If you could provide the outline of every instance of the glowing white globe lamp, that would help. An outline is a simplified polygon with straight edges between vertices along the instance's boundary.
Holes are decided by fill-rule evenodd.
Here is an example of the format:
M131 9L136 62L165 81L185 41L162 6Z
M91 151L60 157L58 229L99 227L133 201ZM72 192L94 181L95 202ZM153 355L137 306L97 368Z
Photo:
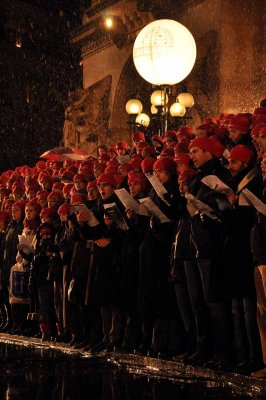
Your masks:
M153 114L153 115L158 113L158 110L155 105L152 104L151 107L151 114Z
M185 92L178 94L178 95L176 99L177 103L178 102L187 108L191 108L194 104L194 98L191 93Z
M176 102L177 103L173 103L170 108L170 115L173 117L182 117L184 116L186 112L186 108L185 106L181 104Z
M141 113L143 108L143 106L140 100L136 99L130 99L126 104L126 112L130 115L134 114L136 115Z
M152 93L151 98L151 104L155 106L163 106L168 103L168 97L167 93L163 90L156 90Z
M145 126L143 127L148 127L150 122L150 118L147 114L143 113L139 113L141 114L137 115L135 122L140 125Z
M196 59L196 46L195 41L191 33L185 26L174 20L166 19L161 19L152 22L144 27L139 33L134 43L133 52L133 60L138 73L148 82L155 85L173 85L185 79L192 69Z

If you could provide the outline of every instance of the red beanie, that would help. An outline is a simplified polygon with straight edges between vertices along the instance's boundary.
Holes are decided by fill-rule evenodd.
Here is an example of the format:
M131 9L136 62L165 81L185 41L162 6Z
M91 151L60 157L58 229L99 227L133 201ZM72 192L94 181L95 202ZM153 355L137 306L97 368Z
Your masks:
M190 150L195 147L202 149L207 151L214 156L216 156L216 152L215 147L213 143L209 137L199 137L201 138L197 138L191 141L189 145L189 150Z
M176 163L185 164L187 166L189 166L190 162L190 157L188 153L177 153L174 160Z
M52 191L49 195L48 194L47 200L55 199L57 203L59 203L63 201L63 197L61 193L59 192Z
M43 208L40 213L40 218L46 217L50 217L55 216L56 212L57 211L53 208L47 207L48 208Z
M263 125L259 131L259 136L261 137L266 135L266 124L264 127Z
M152 173L153 171L153 165L155 162L157 160L151 157L147 157L149 158L145 158L141 163L141 167L142 171L144 174L148 173Z
M125 141L120 141L116 143L115 146L116 150L118 150L123 149L127 151L127 150L130 151L130 147L129 147L127 142Z
M142 158L138 157L134 157L136 158L132 158L129 163L131 166L133 170L141 170L141 166Z
M173 158L174 160L174 149L173 147L169 147L169 148L164 149L161 153L159 157L162 158L168 157L169 158Z
M217 119L214 117L209 117L205 119L204 118L203 124L213 124L217 125Z
M135 139L139 139L143 141L145 141L145 137L144 133L139 131L140 132L136 132L132 134L132 140L134 141Z
M206 131L208 137L209 136L210 136L214 134L214 127L212 125L205 123L206 124L202 124L198 126L197 126L196 130L198 130L198 129Z
M162 137L163 136L157 135L153 135L151 139L153 140L151 141L157 141L161 143L162 145L164 142L164 141Z
M180 174L179 174L178 178L178 182L184 182L182 181L188 182L192 181L195 175L196 171L192 169L189 169L185 171Z
M146 178L144 174L140 172L130 172L128 176L128 185L130 186L132 184L137 182L141 184L143 190L144 189L147 187L147 183L148 183Z
M133 170L133 168L131 164L129 163L125 163L121 164L118 168L118 172L122 171L121 170L121 169L125 169L127 172L128 173Z
M98 185L102 183L107 183L114 187L115 188L117 187L117 183L115 178L113 174L108 173L104 173L100 175L97 180L97 185Z
M26 203L26 207L29 206L33 207L39 214L41 211L41 207L37 201L37 199L35 198L31 200Z
M255 125L253 129L251 130L250 135L252 137L259 137L260 130L265 126L266 126L266 125L262 124L257 124L259 125Z
M88 182L87 187L87 189L92 188L97 188L97 181L95 178L95 180Z
M62 191L65 185L63 183L59 182L55 182L52 186L52 191L56 189L60 190Z
M237 114L231 118L228 127L228 129L235 129L240 131L244 133L248 132L248 131L250 127L250 123L248 119L244 116Z
M143 149L141 155L142 153L143 158L151 157L154 156L156 158L157 153L156 152L155 148L151 146L148 146Z
M70 213L70 204L66 203L63 204L59 207L57 211L58 215L67 214L69 215Z
M25 209L26 201L24 200L20 200L18 201L13 204L12 203L12 208L15 207L19 207L23 213Z
M87 177L83 174L75 174L73 178L73 182L76 183L74 182L82 181L87 182Z
M168 130L170 131L166 131L164 134L164 141L168 140L166 139L169 138L170 138L174 140L175 141L177 141L177 136L175 131L173 130Z
M37 200L42 199L42 200L46 200L49 194L49 192L45 190L39 190L36 194L36 196Z
M110 165L106 167L104 171L104 173L117 174L118 172L118 167L114 165Z
M188 152L188 147L191 141L189 138L186 138L182 137L184 138L180 139L178 145L177 143L174 149L174 152L177 153L184 153Z
M143 149L147 147L149 147L149 143L148 143L144 141L140 141L142 142L138 142L136 145L136 149Z
M185 136L191 138L193 135L193 129L191 127L183 126L177 131L177 134L176 134L178 138L181 136Z
M165 170L169 172L170 173L175 173L176 171L176 164L174 160L168 157L164 157L155 161L155 162L153 165L153 170Z
M215 149L216 154L215 155L217 158L221 158L226 148L225 147L219 140L215 135L214 135L210 137L210 140L213 142Z
M252 163L254 160L255 155L253 151L250 147L244 145L238 144L240 145L237 145L230 151L228 159L233 159L238 160L248 165Z

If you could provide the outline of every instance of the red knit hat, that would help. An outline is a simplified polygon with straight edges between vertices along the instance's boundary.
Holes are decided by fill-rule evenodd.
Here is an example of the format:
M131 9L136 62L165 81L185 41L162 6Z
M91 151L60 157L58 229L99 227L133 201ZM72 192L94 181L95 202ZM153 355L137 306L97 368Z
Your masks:
M133 168L131 164L129 163L125 163L121 164L118 168L118 172L122 171L120 170L123 169L127 171L127 173L128 173L133 170ZM108 172L107 169L106 172Z
M266 135L266 124L264 127L263 125L259 131L259 136L261 137Z
M115 146L116 150L125 149L123 150L130 151L130 148L127 142L125 141L120 141L116 143Z
M65 185L64 184L63 193L64 194L70 194L70 190L74 187L74 184L70 183L69 183Z
M92 188L97 188L97 181L95 178L95 180L88 182L87 187L87 189Z
M188 182L192 181L195 175L196 171L192 169L189 169L185 171L180 174L179 174L178 178L178 182Z
M47 208L43 208L40 213L40 218L42 219L44 217L52 217L56 215L56 210L54 208L48 207Z
M176 154L174 161L177 163L184 164L187 166L189 166L190 162L190 157L188 153L180 153Z
M138 142L136 145L136 149L143 149L147 147L149 147L149 143L148 143L144 141L140 141L142 142Z
M176 132L177 131L172 130L166 131L164 134L164 141L168 140L166 139L169 138L170 138L174 140L175 141L177 141L177 137Z
M60 192L57 192L53 191L48 195L47 199L48 201L52 199L55 199L57 203L62 203L64 201L63 196Z
M56 189L60 190L62 191L65 185L63 183L59 182L55 182L52 186L52 191Z
M252 163L254 161L255 155L253 151L249 146L244 146L246 145L238 144L240 145L236 145L230 152L228 158L229 160L233 159L238 160L248 165Z
M175 173L176 171L176 164L174 160L168 157L164 157L155 161L155 162L153 165L153 170L165 170L171 173Z
M181 136L192 137L193 135L193 129L190 127L186 126L182 126L177 132L177 137Z
M131 166L133 170L139 170L140 172L141 168L142 156L141 158L139 157L134 157L136 158L132 158L129 163Z
M189 138L182 138L181 140L180 138L178 145L177 143L174 149L174 152L177 153L184 153L188 152L188 148L191 141Z
M104 173L117 174L118 174L118 167L114 165L110 165L106 167L104 171Z
M98 185L102 183L107 183L114 187L115 188L117 187L117 183L115 178L113 174L108 173L104 173L100 175L97 180L97 185Z
M211 141L213 142L215 149L216 152L215 155L217 158L221 158L226 148L225 147L219 140L215 135L212 135L210 138Z
M157 154L155 148L151 146L148 146L143 149L141 155L142 153L143 158L151 157L155 157L155 159Z
M207 136L210 136L214 134L214 127L211 125L206 123L204 124L200 124L202 125L197 126L196 130L201 129L199 130L204 130L207 134Z
M161 143L162 145L164 142L163 137L159 135L153 135L151 139L153 140L151 141L157 141Z
M132 134L132 140L134 141L135 139L139 139L143 141L145 141L145 137L144 133L139 131L140 132L136 132Z
M153 171L153 165L155 162L157 160L151 157L147 157L149 158L145 158L141 163L141 167L142 171L144 174L148 173L152 173Z
M240 131L244 133L248 132L248 131L250 127L250 123L248 119L244 116L237 114L230 119L230 122L228 126L228 129L235 129Z
M139 172L130 172L128 176L128 185L130 186L132 184L137 182L141 184L143 190L144 189L146 188L148 183L147 179L143 173Z
M26 201L24 200L20 200L12 204L12 208L14 207L18 207L20 208L22 212L24 212L26 204Z
M79 181L82 181L87 182L87 177L83 174L75 174L73 178L73 183L75 183Z
M39 190L36 194L36 196L37 200L42 199L42 200L46 200L49 194L49 192L45 190Z
M67 214L69 215L70 213L70 204L66 203L63 204L59 207L57 211L58 215Z
M257 124L259 125L255 125L253 129L251 130L250 135L252 137L259 137L259 133L261 129L265 126L266 126L266 125L262 124Z
M196 147L207 151L214 156L216 156L216 152L215 147L213 143L209 137L199 137L201 138L197 138L191 141L189 145L189 152L192 148Z
M169 158L173 158L174 160L174 154L175 156L174 149L173 147L169 147L169 148L164 149L161 153L159 157L161 158L165 158L165 157Z

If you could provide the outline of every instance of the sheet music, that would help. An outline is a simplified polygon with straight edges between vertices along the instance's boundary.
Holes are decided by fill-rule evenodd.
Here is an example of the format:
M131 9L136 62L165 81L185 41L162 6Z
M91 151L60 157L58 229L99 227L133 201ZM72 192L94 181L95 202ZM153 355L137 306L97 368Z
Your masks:
M87 222L90 227L94 227L98 225L99 223L99 222L96 217L95 217L93 213L84 203L82 203L78 204L72 205L74 206L72 207L80 213L85 213L89 214L90 218L89 218L88 222Z
M220 193L229 194L234 194L233 190L215 175L208 175L201 179L201 182L208 186L210 188Z
M125 188L123 188L115 190L115 193L125 208L130 208L136 212L137 213L139 213L139 208L140 204L135 200Z
M252 193L249 189L246 188L242 190L240 195L244 195L242 196L247 200L248 204L254 206L257 211L264 216L266 216L266 204L261 201L257 196ZM239 203L240 205L240 200Z
M146 174L148 180L149 180L152 186L161 200L165 202L169 207L170 205L170 203L165 199L164 195L168 193L164 186L163 185L156 176L156 175L152 174L154 175L147 176Z
M161 223L170 222L170 220L160 209L152 200L150 197L148 197L144 198L139 200L141 204L143 204L152 216L154 216L159 219Z
M210 218L214 220L218 220L218 218L213 214L214 212L214 210L206 204L202 202L195 197L191 194L188 193L184 196L186 197L188 201L188 205L191 205L196 208L199 212L204 214Z
M103 205L105 210L106 210L107 214L109 214L112 219L119 229L120 229L124 231L128 230L129 228L122 214L119 209L115 203L108 203L110 204L105 204Z

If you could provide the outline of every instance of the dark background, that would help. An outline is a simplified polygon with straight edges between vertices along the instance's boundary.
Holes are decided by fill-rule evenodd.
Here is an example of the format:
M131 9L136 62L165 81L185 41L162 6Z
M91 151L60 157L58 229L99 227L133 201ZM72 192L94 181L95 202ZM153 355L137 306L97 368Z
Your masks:
M82 86L82 70L79 64L80 60L79 49L72 45L70 41L70 33L82 24L82 14L85 7L89 8L90 2L83 0L26 0L22 1L4 0L0 15L0 135L1 139L0 154L0 171L26 164L33 166L44 151L52 147L60 145L62 140L64 119L64 111L67 105L68 93ZM16 41L21 40L21 47L16 47Z

